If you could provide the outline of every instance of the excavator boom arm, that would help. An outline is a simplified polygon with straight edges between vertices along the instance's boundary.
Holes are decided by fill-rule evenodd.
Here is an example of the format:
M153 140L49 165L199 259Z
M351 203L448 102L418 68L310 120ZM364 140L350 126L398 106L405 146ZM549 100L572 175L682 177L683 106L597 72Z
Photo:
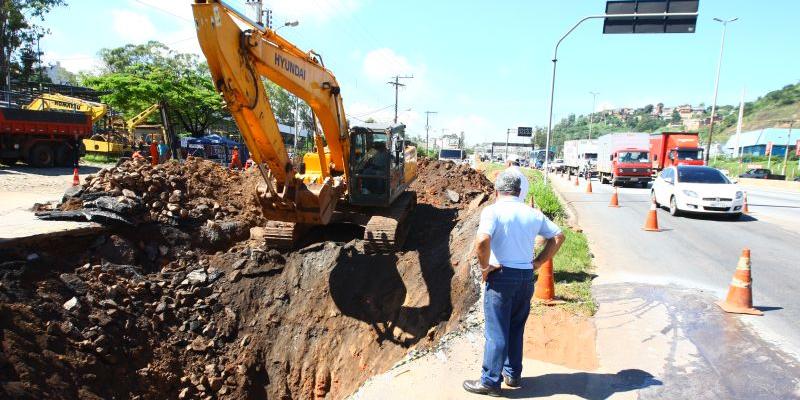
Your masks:
M93 123L97 121L107 114L109 108L104 104L85 100L59 94L49 93L44 93L37 97L29 104L24 108L32 110L55 110L83 112L89 114Z
M349 142L348 129L338 83L332 73L323 67L311 53L305 53L272 31L254 23L220 0L196 0L193 9L200 45L208 61L210 72L217 88L222 94L238 126L254 160L258 163L266 163L279 186L289 183L293 178L295 173L285 148L261 78L265 77L307 102L319 120L329 151L334 173L348 176Z

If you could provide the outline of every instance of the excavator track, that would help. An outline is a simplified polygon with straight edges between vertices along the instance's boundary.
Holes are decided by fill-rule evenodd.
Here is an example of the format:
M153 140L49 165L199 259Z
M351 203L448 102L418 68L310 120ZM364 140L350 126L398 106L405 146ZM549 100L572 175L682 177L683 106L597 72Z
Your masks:
M399 250L403 246L409 229L409 225L407 220L410 213L416 205L416 192L408 191L400 195L394 202L391 207L380 213L372 216L367 223L365 227L364 237L365 243L364 247L367 252L376 253L393 252Z
M302 234L304 233L309 229L308 225L289 222L275 221L268 221L265 227L264 236L265 242L269 248L288 249L292 249Z

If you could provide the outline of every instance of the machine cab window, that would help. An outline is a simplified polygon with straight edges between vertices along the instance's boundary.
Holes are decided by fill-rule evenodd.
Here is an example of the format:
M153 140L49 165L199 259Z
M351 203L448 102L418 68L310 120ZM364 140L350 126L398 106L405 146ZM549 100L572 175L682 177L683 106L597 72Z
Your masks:
M390 195L389 190L391 181L398 171L402 174L404 141L403 130L391 127L370 124L363 126L359 126L351 128L351 174L355 177L355 187L352 195L366 199L376 197L385 197Z

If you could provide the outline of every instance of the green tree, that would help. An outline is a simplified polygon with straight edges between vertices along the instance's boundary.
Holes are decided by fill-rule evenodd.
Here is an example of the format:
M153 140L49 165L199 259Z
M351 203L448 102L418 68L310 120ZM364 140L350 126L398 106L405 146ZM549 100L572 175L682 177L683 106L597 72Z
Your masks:
M197 55L176 53L159 42L152 41L142 45L128 45L118 48L101 50L100 54L103 64L101 74L96 76L90 75L83 76L83 83L98 90L109 91L110 94L103 96L103 101L130 118L157 101L166 100L173 115L188 133L194 136L202 136L208 127L223 118L223 101L213 85L207 63L199 61Z
M11 75L15 78L25 82L34 76L33 62L38 59L40 55L35 44L45 35L49 33L48 29L33 21L42 23L45 16L55 7L67 4L64 0L0 0L0 69L4 72L3 81L5 86L6 73ZM20 57L16 63L11 60L16 53Z
M677 110L673 110L673 111L670 122L673 124L678 124L682 122L680 114Z

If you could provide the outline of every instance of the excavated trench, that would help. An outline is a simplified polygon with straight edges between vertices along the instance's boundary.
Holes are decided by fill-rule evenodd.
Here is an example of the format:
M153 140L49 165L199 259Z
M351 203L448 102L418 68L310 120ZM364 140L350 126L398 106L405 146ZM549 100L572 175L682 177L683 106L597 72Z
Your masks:
M361 240L348 240L358 231L341 225L315 235L315 242L294 251L281 252L267 248L247 231L262 222L249 199L251 174L240 175L194 160L187 166L156 167L123 165L83 186L84 195L72 193L56 211L114 209L127 222L114 224L105 234L0 249L0 397L20 399L164 398L277 399L345 398L368 378L389 368L411 349L430 346L456 327L480 293L469 272L467 257L480 212L490 190L489 182L477 172L450 164L422 161L419 180L413 185L420 202L410 217L411 229L405 248L393 254L365 254ZM107 203L85 193L105 193L122 203ZM236 181L241 194L225 185Z

